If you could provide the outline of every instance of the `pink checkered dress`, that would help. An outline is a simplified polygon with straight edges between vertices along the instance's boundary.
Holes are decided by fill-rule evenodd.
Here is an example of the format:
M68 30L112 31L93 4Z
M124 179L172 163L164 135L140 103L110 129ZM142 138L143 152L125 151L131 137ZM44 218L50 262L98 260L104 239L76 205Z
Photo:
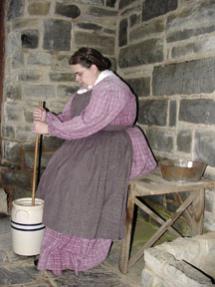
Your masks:
M92 88L92 95L89 103L79 116L70 118L70 114L73 98L72 96L70 100L65 107L63 113L57 116L51 113L47 113L47 121L50 135L58 137L67 140L72 140L84 138L92 135L104 129L108 126L120 126L125 127L131 140L133 154L133 158L130 175L131 178L148 173L155 168L156 163L143 134L138 127L131 126L136 116L136 104L135 97L125 83L121 81L118 77L113 74L108 74ZM75 272L87 270L101 263L107 256L112 240L103 238L89 239L60 233L52 229L47 226L42 244L38 267L39 270L50 270L56 274L61 274L62 270L68 269L75 270Z

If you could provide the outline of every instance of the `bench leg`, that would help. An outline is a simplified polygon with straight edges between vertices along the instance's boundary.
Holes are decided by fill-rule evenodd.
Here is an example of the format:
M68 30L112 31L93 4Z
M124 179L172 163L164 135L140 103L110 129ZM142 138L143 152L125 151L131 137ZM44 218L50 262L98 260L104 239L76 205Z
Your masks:
M161 236L167 231L169 227L173 225L174 223L181 215L192 203L194 199L194 197L193 192L177 209L175 213L172 216L172 217L165 221L165 222L152 236L136 254L130 259L129 266L132 267L144 254L144 250L154 245Z
M205 194L204 189L198 190L200 191L195 192L195 197L190 208L191 208L192 216L192 227L191 225L192 231L192 236L202 234L203 230L203 224L204 212L205 198Z
M128 272L128 265L130 249L131 241L132 226L133 222L134 212L134 198L132 197L132 193L130 192L130 188L129 186L128 195L127 209L126 222L126 232L125 237L122 241L121 244L121 249L119 263L119 270L124 274Z

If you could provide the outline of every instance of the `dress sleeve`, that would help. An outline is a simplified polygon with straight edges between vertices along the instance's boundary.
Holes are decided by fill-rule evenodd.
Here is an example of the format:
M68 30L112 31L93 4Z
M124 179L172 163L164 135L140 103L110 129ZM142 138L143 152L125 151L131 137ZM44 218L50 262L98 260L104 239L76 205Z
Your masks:
M110 86L110 82L106 83L108 84L98 85L93 88L91 98L89 103L87 107L82 111L80 115L66 121L62 121L61 119L57 117L53 118L48 116L47 119L49 134L64 139L68 140L82 138L86 137L95 133L102 129L114 120L114 119L120 112L124 107L128 99L128 93L122 87L115 85Z

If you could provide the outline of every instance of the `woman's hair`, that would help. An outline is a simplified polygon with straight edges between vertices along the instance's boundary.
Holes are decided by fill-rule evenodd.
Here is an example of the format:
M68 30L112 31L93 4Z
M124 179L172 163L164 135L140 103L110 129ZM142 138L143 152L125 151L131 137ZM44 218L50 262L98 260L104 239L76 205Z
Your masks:
M109 59L103 56L98 50L92 48L84 47L83 47L78 50L70 57L69 62L70 65L74 65L79 64L83 66L84 67L89 68L92 64L96 65L99 71L102 71L110 68L111 67L111 63Z

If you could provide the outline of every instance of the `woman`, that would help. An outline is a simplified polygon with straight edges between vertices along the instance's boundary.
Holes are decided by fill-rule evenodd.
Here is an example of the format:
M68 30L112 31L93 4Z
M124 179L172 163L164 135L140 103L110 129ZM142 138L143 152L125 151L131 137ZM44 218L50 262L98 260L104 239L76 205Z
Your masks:
M110 61L95 49L87 48L81 48L72 55L69 61L76 80L81 88L74 94L66 105L63 112L57 116L40 108L34 110L34 128L36 133L45 134L65 139L64 143L57 151L49 162L38 187L37 195L45 200L44 213L44 222L46 228L38 264L38 270L50 270L55 274L61 274L62 270L69 269L75 270L75 272L87 270L101 263L106 258L112 241L123 238L127 193L128 180L136 176L146 174L155 168L156 164L145 139L140 130L133 126L136 115L136 102L135 97L127 85L109 70L110 66Z

